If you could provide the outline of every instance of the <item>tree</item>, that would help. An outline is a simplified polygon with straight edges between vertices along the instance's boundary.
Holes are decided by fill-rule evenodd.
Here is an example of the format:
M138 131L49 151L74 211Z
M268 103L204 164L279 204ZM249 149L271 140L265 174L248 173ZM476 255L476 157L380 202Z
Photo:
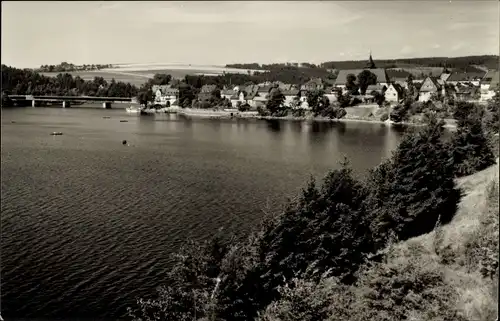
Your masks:
M179 87L179 95L180 107L185 108L191 107L193 102L194 101L196 97L196 93L193 87L187 84L181 84Z
M158 85L165 85L169 84L172 78L172 76L167 74L155 74L151 82L151 84Z
M351 95L355 95L359 94L358 86L357 86L355 82L356 80L356 76L353 74L348 74L346 78L346 88Z
M458 177L472 174L488 167L495 163L495 157L491 149L483 129L482 118L484 112L481 107L467 103L462 105L466 111L464 114L460 113L460 118L458 119L457 130L452 137L452 141L451 145L452 151L452 162L455 173Z
M212 240L200 244L190 241L180 249L179 253L174 256L174 263L172 269L166 274L166 284L159 289L156 297L148 300L138 299L136 307L127 309L130 316L135 320L197 320L210 317L212 320L216 311L218 291L218 287L221 281L221 265L224 258L229 249L229 245L218 234Z
M406 104L397 104L392 110L390 116L391 121L398 123L408 120L409 116L408 111L410 110L409 109Z
M358 81L358 85L360 90L360 92L363 96L366 92L366 90L369 85L375 85L377 82L377 76L368 70L363 70L357 77Z
M486 133L491 136L498 133L500 128L499 116L500 108L500 91L496 91L496 92L492 99L489 100L486 107L483 119L483 123Z
M406 91L406 95L405 99L409 100L413 102L415 99L415 86L413 82L413 77L411 73L410 73L407 78L406 82L408 87Z
M384 246L391 233L395 234L399 240L403 240L426 233L432 230L439 218L441 223L448 223L455 214L461 196L460 191L455 185L453 166L450 162L449 146L443 141L444 123L433 116L427 127L415 132L411 132L404 137L390 159L384 162L372 171L369 177L369 185L371 190L369 201L372 212L373 225L372 226L373 236L378 246Z
M307 94L307 101L309 106L312 110L315 116L322 114L323 110L327 107L328 107L330 103L328 99L324 94L324 90L314 90L312 91L308 91Z
M279 109L283 104L285 100L284 96L279 88L274 88L270 90L269 96L266 107L273 116Z

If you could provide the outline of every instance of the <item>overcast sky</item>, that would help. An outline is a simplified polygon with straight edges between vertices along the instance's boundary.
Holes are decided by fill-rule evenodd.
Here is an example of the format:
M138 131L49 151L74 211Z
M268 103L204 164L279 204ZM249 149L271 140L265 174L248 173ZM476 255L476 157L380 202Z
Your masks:
M374 59L437 56L459 56L475 54L499 54L499 1L345 1L315 2L311 1L279 2L261 1L211 2L112 2L2 1L1 63L18 67L35 67L45 64L55 64L65 61L77 64L90 63L180 63L205 64L291 62L308 62L319 63L324 61L366 59L371 48Z

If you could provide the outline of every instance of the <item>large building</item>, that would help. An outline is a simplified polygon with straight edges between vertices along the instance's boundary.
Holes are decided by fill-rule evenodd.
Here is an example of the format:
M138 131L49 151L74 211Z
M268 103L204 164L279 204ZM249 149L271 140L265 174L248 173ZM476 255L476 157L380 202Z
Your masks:
M356 77L365 70L367 70L374 74L377 78L376 86L377 85L388 87L389 83L389 80L387 76L386 70L383 68L376 68L373 60L371 54L370 55L369 60L366 67L363 69L339 70L339 73L335 81L334 86L338 88L342 88L342 91L346 89L348 75L353 75ZM357 78L355 82L357 84Z

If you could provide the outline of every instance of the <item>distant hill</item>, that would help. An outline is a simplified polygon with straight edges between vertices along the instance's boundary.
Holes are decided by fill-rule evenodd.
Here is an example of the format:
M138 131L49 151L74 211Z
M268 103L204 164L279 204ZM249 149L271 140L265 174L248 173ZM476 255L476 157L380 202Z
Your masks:
M481 56L447 57L406 58L398 59L378 60L374 60L377 67L382 68L407 69L416 69L424 67L445 67L457 71L499 69L499 55L483 55ZM330 61L322 63L318 66L310 65L313 69L335 69L339 70L350 69L360 69L366 67L367 59L363 60L351 61ZM252 69L256 70L261 69L273 69L272 67L291 65L289 63L266 65L260 65L256 63L243 64L229 64L227 67L243 69ZM303 68L307 64L301 64Z
M482 56L448 57L407 58L384 60L373 60L378 68L407 68L430 67L444 67L458 71L465 71L468 69L498 69L499 63L499 55L484 55ZM355 69L362 68L366 66L367 59L363 60L353 61L336 61L324 62L320 67L331 69Z

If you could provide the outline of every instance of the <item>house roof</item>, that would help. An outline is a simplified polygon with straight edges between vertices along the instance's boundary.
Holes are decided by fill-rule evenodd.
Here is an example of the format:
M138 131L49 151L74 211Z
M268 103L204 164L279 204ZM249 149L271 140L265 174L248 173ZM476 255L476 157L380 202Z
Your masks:
M271 90L272 86L270 85L262 85L264 86L260 86L257 91L260 93L260 92L264 92L267 93Z
M499 71L493 70L489 70L485 75L481 81L482 84L490 84L494 77L497 76L498 78L498 75Z
M201 92L204 93L208 92L209 93L218 88L217 87L216 85L203 85L201 89Z
M399 93L397 94L402 94L403 92L403 88L400 84L396 83L392 83L390 86L391 88L391 86Z
M386 72L388 79L393 81L396 79L402 79L406 80L410 74L410 73L404 70L387 69Z
M178 89L174 88L173 88L169 85L154 85L152 86L152 90L155 94L159 89L162 95L177 95L179 91Z
M282 91L282 94L286 96L297 96L299 94L299 90L295 89L289 89L291 90L286 90Z
M491 81L490 84L489 90L499 90L499 83L500 73L498 70L493 76Z
M448 78L447 81L451 82L452 81L469 81L482 79L484 77L485 73L475 72L454 72L456 73L452 73Z
M200 92L198 95L198 99L202 100L206 100L210 99L212 95L211 96L211 92Z
M347 77L350 73L356 76L365 70L368 70L377 76L377 83L387 83L387 75L385 69L381 68L377 68L375 69L358 69L344 70L340 70L338 75L335 81L335 85L345 85L347 82Z
M383 86L379 84L374 84L376 85L369 85L366 90L367 93L371 93L370 92L375 90L376 91L382 91L384 87L385 86Z
M437 90L439 90L441 89L441 85L438 81L439 78L435 77L428 77L424 80L423 84L428 80L429 80L433 83ZM427 92L432 91L425 88L421 88L420 91L423 92Z
M448 79L451 75L452 74L447 73L443 73L440 75L440 79L444 80L442 81L447 81Z

